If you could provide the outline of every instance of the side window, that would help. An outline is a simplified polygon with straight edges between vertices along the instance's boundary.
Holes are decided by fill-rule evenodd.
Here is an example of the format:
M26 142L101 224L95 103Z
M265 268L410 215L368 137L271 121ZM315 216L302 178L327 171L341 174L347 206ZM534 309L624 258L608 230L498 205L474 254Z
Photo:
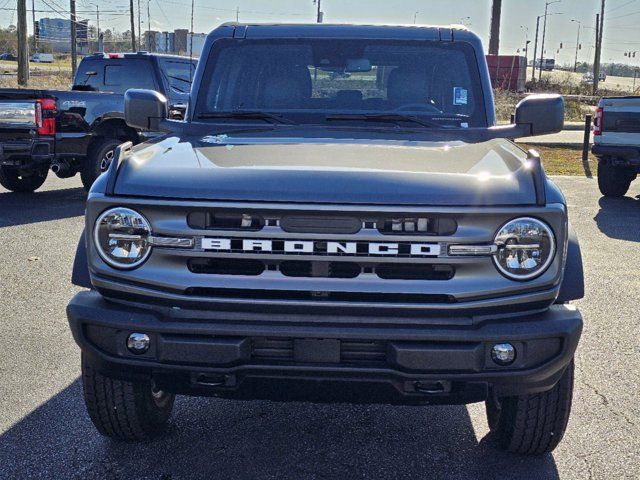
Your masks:
M160 63L163 74L170 89L178 93L188 93L191 87L191 82L195 72L196 63L194 62L164 59L161 59Z
M80 65L74 81L74 86L81 87L84 89L92 91L100 91L102 86L101 65L95 61L83 61Z
M127 89L134 88L155 90L157 87L154 81L154 71L150 62L142 60L125 60L120 63L114 64L107 64L104 68L104 91L123 94Z
M105 86L110 87L121 87L121 80L120 76L122 67L121 65L106 65L104 71L104 82Z

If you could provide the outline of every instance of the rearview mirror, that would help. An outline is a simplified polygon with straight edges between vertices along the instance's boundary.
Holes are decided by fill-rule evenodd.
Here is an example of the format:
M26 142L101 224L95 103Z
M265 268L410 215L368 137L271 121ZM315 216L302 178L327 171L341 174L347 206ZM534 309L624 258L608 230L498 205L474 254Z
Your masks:
M537 95L531 95L520 101L515 108L515 122L518 127L522 128L525 136L531 136L555 133L562 131L564 124L564 100L562 96L554 94L539 94Z
M159 131L161 122L167 119L169 110L168 105L168 101L165 96L156 91L139 89L130 89L125 92L125 120L128 125L136 129L154 131Z

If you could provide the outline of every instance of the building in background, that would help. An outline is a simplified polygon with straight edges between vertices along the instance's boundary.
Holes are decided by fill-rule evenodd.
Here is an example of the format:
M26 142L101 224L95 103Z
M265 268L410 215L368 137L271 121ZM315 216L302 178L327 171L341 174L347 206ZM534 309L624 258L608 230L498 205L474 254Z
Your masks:
M189 55L191 50L191 46L193 46L193 56L199 56L203 49L208 34L198 33L191 34L185 29L178 29L173 32L144 31L142 35L142 49L150 52L157 53L174 54Z
M37 21L37 32L40 45L45 45L54 53L71 53L71 23L69 19L55 18L43 18ZM83 54L88 53L88 20L78 20L76 25L77 45L78 53Z
M207 34L203 33L195 33L191 34L187 35L186 55L192 55L195 57L199 57L202 53L207 36Z
M166 32L155 32L155 44L157 53L163 53L167 54L174 53L174 40L175 36L174 32L164 31Z
M527 71L526 58L518 55L487 55L486 57L491 81L493 88L517 92L524 92L526 87L526 77Z
M185 29L175 29L174 32L174 51L179 54L187 52L187 38L189 34L189 30Z

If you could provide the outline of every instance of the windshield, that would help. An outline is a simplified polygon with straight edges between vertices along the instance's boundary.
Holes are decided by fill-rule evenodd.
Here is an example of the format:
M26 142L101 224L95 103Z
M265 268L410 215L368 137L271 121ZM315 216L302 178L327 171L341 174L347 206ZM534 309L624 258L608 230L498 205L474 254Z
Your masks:
M216 42L208 60L196 108L196 118L219 118L206 114L244 111L277 113L301 123L319 123L327 121L346 121L344 114L353 114L364 118L368 115L394 115L388 119L404 116L429 120L448 127L481 127L487 125L479 74L473 48L466 43L422 41L302 39L298 40L221 40Z

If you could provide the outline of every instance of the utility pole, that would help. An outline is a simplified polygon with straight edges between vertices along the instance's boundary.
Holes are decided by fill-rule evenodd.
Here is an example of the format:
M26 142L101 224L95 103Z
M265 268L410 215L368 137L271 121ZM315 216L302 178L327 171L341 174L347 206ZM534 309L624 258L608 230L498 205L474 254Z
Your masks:
M189 57L191 61L193 57L193 40L194 18L194 14L195 0L191 0L191 19L190 24L189 53ZM190 81L193 79L192 74L193 74L193 70L190 66Z
M100 26L99 7L97 3L96 5L96 15L97 23L96 21L97 27L97 29L98 43L100 47ZM97 50L102 51L104 51L100 48Z
M236 22L239 23L239 6L237 6L236 9Z
M141 49L141 38L142 34L141 27L141 13L140 0L137 0L138 16L138 43L137 47L139 52ZM134 50L135 52L135 47Z
M35 53L38 53L38 38L37 29L35 15L35 0L32 0L32 21L33 27L34 41Z
M489 55L499 55L500 26L502 0L493 0L492 6L491 27L490 31L489 50Z
M572 19L571 22L575 22L578 23L578 29L576 47L574 65L574 72L577 72L578 50L579 52L580 44L580 38L581 22L578 20Z
M536 66L537 51L538 43L539 25L541 16L537 16L536 28L535 41L534 46L534 50L532 66L532 82L536 83L535 82L536 78L535 76Z
M151 35L150 14L150 0L147 0L147 20L148 24L147 31L147 39L146 43L147 51L151 52Z
M130 19L131 39L132 51L136 53L136 41L135 26L134 7L133 0L130 0Z
M71 61L72 75L74 78L77 68L77 40L76 17L76 0L70 0L70 7L71 23L70 27L71 31Z
M317 23L323 23L323 13L321 9L321 0L314 0L314 4L315 2L317 5Z
M17 6L18 22L17 26L18 46L18 84L22 86L27 86L29 78L29 54L28 47L27 24L27 17L26 0L17 0Z
M593 95L596 95L598 87L599 75L599 50L600 28L600 15L596 13L596 26L595 31L596 35L595 50L594 64L593 73Z
M601 0L601 12L597 20L596 53L596 59L594 65L594 89L593 94L595 95L598 89L600 69L602 50L602 46L604 23L605 0Z
M554 1L547 1L545 4L545 8L544 21L542 38L541 53L539 69L539 80L541 81L544 56L544 52L545 52L544 48L546 33L546 28L548 13L548 6L555 3L560 3L561 0L556 0Z

